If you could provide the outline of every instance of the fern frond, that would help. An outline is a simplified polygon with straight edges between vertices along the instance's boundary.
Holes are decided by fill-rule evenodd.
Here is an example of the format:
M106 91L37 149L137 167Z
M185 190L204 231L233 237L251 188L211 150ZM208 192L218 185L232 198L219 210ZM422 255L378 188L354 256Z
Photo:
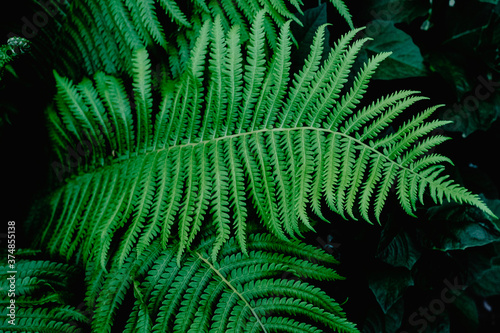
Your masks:
M39 253L24 249L16 249L16 272L6 265L1 266L1 275L0 288L1 294L0 301L1 309L0 313L3 318L0 322L0 332L79 332L83 329L87 329L89 320L82 310L69 304L75 300L74 287L77 283L79 270L71 265L39 258Z
M67 333L80 332L83 325L78 325L76 320L84 320L86 318L73 308L68 306L58 307L52 309L39 307L27 308L18 308L15 314L16 320L14 321L15 325L9 323L10 318L8 316L9 312L7 307L2 307L1 314L2 318L6 318L0 322L0 331L5 332L50 332Z
M156 48L168 54L170 62L169 67L173 76L177 77L185 71L188 58L203 22L219 16L222 27L227 31L232 26L239 26L242 41L246 41L251 36L247 25L253 25L257 14L264 11L268 13L262 23L262 32L266 37L267 43L262 40L267 48L276 49L278 38L277 32L287 20L299 21L293 12L302 12L302 2L298 1L269 0L235 1L226 0L216 1L191 0L187 5L177 0L112 0L103 2L94 0L79 0L56 5L60 15L55 16L55 23L43 29L36 39L35 55L41 62L74 79L79 78L83 75L93 75L100 71L115 75L127 72L132 65L131 61L133 52L143 47ZM342 0L331 0L332 4L351 27L353 26L349 11ZM171 22L160 22L160 18L166 14ZM55 47L60 40L64 40L64 47Z
M104 282L92 291L97 300L94 318L92 325L102 333L121 329L113 324L117 308L125 298L132 297L135 307L121 313L129 317L124 332L146 331L149 326L151 332L218 332L241 332L252 331L271 332L276 327L288 327L299 331L307 327L316 332L322 324L337 332L357 332L355 325L347 321L340 305L320 289L312 285L314 280L334 281L342 278L328 265L335 262L334 258L317 248L296 241L283 248L280 241L268 234L254 234L247 240L248 256L238 252L240 247L237 238L230 238L220 249L220 262L215 264L209 259L216 237L205 235L200 244L192 251L182 255L179 266L176 259L177 245L170 245L164 250L159 240L155 241L139 256L133 251L122 266L116 265L120 260L113 259L114 264L104 278ZM305 323L294 316L300 312L310 319ZM282 279L285 273L294 275L300 279ZM301 280L307 278L308 282Z
M64 234L41 242L68 257L68 241L74 234L85 243L83 256L86 261L96 257L105 266L112 240L121 228L125 228L119 249L122 265L135 244L139 244L139 254L160 234L165 247L173 236L180 240L178 260L196 237L205 218L212 215L217 238L210 256L214 262L222 246L234 232L245 252L247 205L250 201L261 221L272 233L284 241L301 234L301 227L311 228L308 207L321 217L323 198L329 208L345 218L379 221L393 186L403 209L411 216L426 192L436 204L448 200L474 205L492 214L477 196L444 177L440 165L449 159L428 152L446 139L431 132L445 122L427 120L437 107L428 108L401 125L393 134L382 136L382 132L409 107L423 98L409 91L397 92L369 104L363 100L371 76L387 54L374 55L359 71L350 85L345 87L351 66L365 39L352 42L356 31L347 34L337 43L324 64L320 64L325 26L319 29L303 68L290 83L288 23L284 25L273 63L266 69L262 54L264 39L263 25L265 13L258 12L247 47L247 65L242 64L237 28L224 34L221 18L203 25L187 71L181 79L165 86L154 130L149 117L158 106L152 98L149 61L145 50L137 51L134 57L133 104L138 105L133 122L128 107L118 115L105 115L130 101L123 93L123 85L111 76L100 74L96 76L98 89L92 88L88 79L77 85L56 75L59 90L56 100L60 119L67 125L72 138L81 139L83 131L102 143L76 168L76 176L62 188L61 200L55 201L52 229ZM61 143L70 135L60 136L54 131L59 156L65 156ZM116 138L111 124L116 124L123 138ZM92 186L97 186L103 193L102 198L92 198L98 191ZM203 64L208 56L208 71L203 73ZM117 146L132 145L131 149L124 151ZM116 156L109 156L109 151L118 152ZM203 86L208 88L203 99ZM63 227L63 221L72 221Z

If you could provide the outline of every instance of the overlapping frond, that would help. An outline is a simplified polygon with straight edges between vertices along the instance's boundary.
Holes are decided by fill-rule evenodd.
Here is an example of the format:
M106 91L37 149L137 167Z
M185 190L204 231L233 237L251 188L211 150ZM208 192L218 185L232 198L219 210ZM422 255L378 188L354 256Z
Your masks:
M73 290L79 271L70 265L49 260L37 259L32 255L37 252L30 250L19 250L15 253L15 266L4 265L0 266L0 286L1 296L0 301L1 311L0 332L79 332L83 329L88 328L89 320L83 310L70 304L74 301L75 294Z
M269 47L274 48L277 43L276 31L289 19L298 21L293 13L302 12L303 2L278 0L260 1L238 1L192 0L187 3L177 0L112 0L106 1L86 0L49 4L37 3L37 10L44 10L46 17L50 17L55 21L38 33L38 28L33 33L39 41L35 44L36 53L41 61L47 61L59 71L66 73L71 77L78 77L82 75L91 75L100 71L113 74L126 73L130 67L133 51L146 46L157 46L168 54L172 75L177 76L185 70L187 59L203 22L219 16L223 27L227 30L232 26L239 26L242 40L247 40L250 33L248 27L252 24L256 14L263 9L269 13L262 24ZM353 25L349 11L342 0L330 0L352 29ZM52 52L57 48L57 53Z
M401 91L381 98L371 104L361 102L370 78L386 54L374 55L358 72L348 87L346 76L364 40L353 41L356 31L346 34L332 50L324 63L320 64L325 26L319 29L312 45L310 56L291 82L288 74L290 45L289 25L285 23L270 67L264 67L260 54L265 16L262 11L256 18L249 39L246 65L242 59L237 28L231 29L225 36L220 20L205 23L192 52L188 70L179 81L164 87L163 99L158 103L151 99L149 61L144 50L134 53L133 95L129 101L122 82L112 76L97 74L97 89L87 79L77 85L56 75L58 84L57 111L49 109L57 155L66 159L54 164L59 175L74 177L54 192L50 205L53 213L49 228L54 232L40 240L54 251L71 258L76 243L83 245L83 259L95 258L105 267L111 242L123 229L121 253L122 263L136 245L142 251L160 234L164 247L172 237L180 239L179 258L195 238L206 216L212 217L216 237L210 257L214 262L221 247L232 234L236 234L241 247L245 251L247 205L250 201L261 221L273 234L284 241L297 236L303 226L310 228L308 206L321 217L323 203L343 217L378 221L390 193L394 191L403 209L411 216L418 202L423 203L426 192L436 202L452 200L477 206L492 214L479 198L444 176L442 162L449 161L440 155L427 153L446 138L431 134L432 130L447 122L426 120L436 108L428 108L403 124L388 136L380 136L404 110L423 98L410 91ZM203 64L208 56L208 73L203 73ZM67 130L65 135L59 135L63 122ZM152 112L156 120L148 120Z
M332 256L317 248L297 241L290 242L285 248L273 235L256 233L250 236L247 243L248 255L241 254L237 238L231 238L221 247L219 263L212 263L209 258L213 243L217 237L206 235L202 238L201 245L182 255L179 266L176 259L178 244L173 244L164 249L159 238L140 254L133 250L122 265L118 265L119 257L112 258L113 263L109 272L101 275L96 273L101 270L97 264L94 273L88 273L88 285L94 286L88 294L87 303L95 305L92 326L95 331L104 332L269 332L277 330L285 332L312 332L325 330L331 332L357 332L355 325L348 321L340 305L320 289L313 285L314 281L334 281L342 278L330 266L337 262ZM126 297L134 305L127 310L120 310L121 321L125 327L118 327L116 319L118 309Z

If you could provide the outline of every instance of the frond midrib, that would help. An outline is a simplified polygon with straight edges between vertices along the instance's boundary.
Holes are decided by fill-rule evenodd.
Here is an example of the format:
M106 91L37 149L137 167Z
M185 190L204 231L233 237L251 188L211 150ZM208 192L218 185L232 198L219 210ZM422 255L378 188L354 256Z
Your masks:
M223 276L217 268L213 266L213 265L210 261L206 259L198 252L196 252L196 254L199 258L202 261L212 269L223 282L241 299L250 310L265 333L267 333L268 332L255 311L255 310L249 303L245 297Z
M176 149L182 149L188 147L194 147L200 145L205 145L223 140L232 140L236 138L254 135L260 133L303 131L317 131L340 136L348 139L352 141L366 149L383 157L388 161L395 164L402 169L409 171L422 179L428 180L408 166L404 166L370 145L354 137L346 134L345 133L324 128L308 126L300 126L302 127L282 128L269 128L250 131L217 137L195 142L191 142L169 146L170 147L158 148L144 152L136 152L129 154L124 154L113 160L108 164L100 165L96 165L92 170L86 171L74 176L77 178L85 174L92 174L99 173L101 170L109 168L116 164L123 163L128 160L131 160L143 156L143 158L150 154L156 154L165 151L170 151Z

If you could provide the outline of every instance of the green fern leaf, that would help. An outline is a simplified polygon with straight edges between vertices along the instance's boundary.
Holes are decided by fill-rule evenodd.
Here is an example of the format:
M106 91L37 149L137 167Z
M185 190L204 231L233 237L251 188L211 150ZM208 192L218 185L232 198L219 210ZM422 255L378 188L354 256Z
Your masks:
M247 239L248 255L239 254L238 239L232 237L222 247L220 253L221 261L214 265L209 258L217 238L206 235L193 252L183 254L179 266L176 259L177 246L168 246L164 251L160 241L155 241L139 256L133 251L122 266L117 265L119 259L113 258L114 264L104 278L104 283L88 281L99 286L92 291L97 301L92 326L104 333L121 329L113 324L117 308L125 298L131 297L135 305L130 310L120 312L128 317L124 332L136 332L140 331L161 332L171 331L182 332L238 332L255 331L270 332L277 327L285 327L298 331L309 328L313 331L321 331L316 325L324 325L337 332L357 332L355 325L347 321L341 306L320 289L312 285L310 281L318 280L333 281L342 278L328 264L337 262L331 256L314 247L293 241L284 249L280 241L268 234L254 234ZM280 278L284 273L297 275L298 280ZM293 317L299 313L309 318L307 323ZM301 279L307 277L308 283ZM99 274L94 279L100 279Z
M133 62L133 103L140 106L134 111L129 107L115 116L108 113L129 102L124 94L121 82L104 73L96 76L97 90L86 80L76 85L56 74L59 94L56 98L59 120L51 113L54 124L64 123L68 128L68 135L53 134L58 156L66 156L61 149L67 139L82 140L84 131L97 142L90 143L94 151L72 170L76 173L54 196L50 209L53 213L49 227L62 233L49 239L44 235L39 242L69 258L74 248L68 249L68 241L76 234L78 241L84 242L83 255L84 262L96 257L103 267L108 261L112 242L117 242L121 265L137 243L139 255L160 234L164 247L174 238L180 240L177 261L197 236L205 218L212 217L216 234L210 258L215 262L220 249L234 233L243 251L245 246L248 210L253 209L268 229L284 242L300 234L304 227L311 229L308 207L321 217L323 198L329 208L345 218L372 220L373 216L379 222L388 197L393 187L403 209L410 215L414 214L417 202L423 202L426 192L435 203L451 200L476 206L492 214L485 204L475 195L443 176L440 164L449 160L437 154L427 155L430 149L447 139L431 134L443 121L427 121L437 107L431 107L416 115L387 137L380 134L407 108L423 98L408 91L397 92L369 104L362 101L370 80L379 63L389 54L375 55L360 69L352 83L346 87L348 74L364 40L351 41L357 32L348 33L337 43L324 63L320 64L325 26L319 29L303 68L290 83L288 23L283 26L277 50L269 67L264 66L264 12L258 12L247 47L247 64L243 65L237 29L233 27L225 36L221 18L203 23L188 69L180 80L163 86L163 100L156 104L151 91L150 64L145 50L136 51ZM202 65L208 58L209 67L205 72ZM116 124L120 134L114 131L110 124ZM127 152L118 148L131 145ZM155 113L155 128L150 118Z

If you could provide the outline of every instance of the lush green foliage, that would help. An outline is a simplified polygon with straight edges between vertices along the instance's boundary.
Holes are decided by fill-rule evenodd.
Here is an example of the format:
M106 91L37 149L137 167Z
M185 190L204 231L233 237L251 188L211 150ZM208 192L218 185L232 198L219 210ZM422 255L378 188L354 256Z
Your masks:
M337 262L333 257L298 240L306 231L315 230L314 215L328 222L331 210L343 219L379 221L392 194L405 213L415 217L418 204L430 199L437 204L452 201L473 206L485 216L495 216L479 197L452 181L443 171L449 159L432 151L447 138L434 131L449 122L432 119L436 106L407 116L403 113L424 100L416 91L401 90L368 102L365 97L372 77L389 52L375 54L360 66L355 63L367 39L357 38L363 29L352 29L329 48L325 24L315 28L301 68L295 71L292 62L293 37L290 32L292 21L300 22L288 9L300 10L301 2L261 1L238 2L238 7L229 1L193 1L184 6L172 1L100 1L86 0L63 5L59 9L68 14L57 28L60 57L54 74L57 91L54 103L47 108L48 129L57 161L51 163L56 173L52 189L34 206L30 229L40 230L33 245L46 253L83 267L86 275L86 304L93 312L91 324L93 331L158 332L272 332L317 332L324 331L357 332L357 327L346 319L340 305L311 281L333 281L340 278L329 266ZM30 324L30 330L66 328L66 319L56 310L25 310L19 317L53 317L53 321ZM162 72L169 68L170 79L155 80L151 61L160 55ZM373 290L385 313L392 305L375 280ZM52 41L41 38L35 52L51 53ZM342 1L331 1L351 26L351 18ZM52 271L66 271L70 267L47 263ZM301 279L296 281L285 278L290 272ZM405 288L412 282L404 272ZM39 267L37 262L29 262L26 267ZM170 18L166 24L161 17L166 13ZM42 293L41 300L52 297Z
M207 214L213 215L217 237L211 257L215 262L219 249L230 236L232 223L242 250L246 252L247 199L251 199L263 224L275 235L284 241L300 233L299 222L312 229L306 210L309 202L316 215L321 216L321 198L325 197L328 207L341 215L369 220L371 210L378 220L392 185L396 186L398 199L408 215L412 213L418 200L422 202L427 187L434 202L442 202L444 198L476 205L488 212L488 208L475 196L443 176L441 162L449 160L439 155L424 153L446 139L438 135L421 138L446 122L436 120L423 123L436 108L429 108L402 125L394 134L382 137L378 136L405 108L422 99L409 91L396 92L356 111L370 77L387 54L381 54L372 58L357 75L347 93L340 98L338 94L346 83L349 70L364 40L349 44L357 30L343 36L320 69L324 28L319 29L304 67L288 86L290 46L288 23L283 27L279 45L269 68L263 67L264 15L262 11L255 21L247 50L248 62L243 68L238 30L232 28L225 38L220 20L204 25L192 54L187 72L177 84L166 86L160 103L153 104L149 62L146 51L138 51L133 58L133 85L136 120L132 120L132 109L122 83L113 77L100 74L95 75L95 86L87 79L76 86L56 74L58 92L56 103L59 112L50 111L52 138L61 162L58 166L60 172L69 170L74 162L65 153L72 142L84 142L81 132L89 135L86 161L78 165L75 178L54 192L49 200L52 218L40 242L56 253L70 258L82 241L83 260L96 259L105 265L110 245L117 231L126 226L120 264L136 245L140 254L158 234L165 246L174 229L179 232L174 238L180 240L179 255L184 252L195 238ZM204 79L203 66L207 52L210 59L209 75Z
M286 274L308 280L331 281L341 278L332 269L325 266L337 263L333 257L316 248L297 241L291 242L284 248L282 242L268 234L253 234L248 241L248 255L242 254L236 239L232 238L222 247L219 261L213 264L209 257L215 237L205 236L201 244L181 258L180 267L176 258L177 246L170 246L164 251L159 238L140 254L133 250L120 266L120 258L115 258L108 272L104 273L97 262L91 265L87 277L88 288L87 303L94 304L94 317L92 324L94 331L105 332L119 331L130 332L266 332L276 331L319 332L324 328L341 332L357 332L355 326L344 318L344 314L339 305L322 291L305 281L281 278ZM121 307L130 295L133 306ZM118 312L122 317L116 324ZM306 323L314 322L317 327Z
M163 56L168 55L169 63L164 63L174 76L180 75L186 67L193 44L204 22L218 15L225 30L234 25L239 25L242 41L248 40L249 27L258 11L265 9L269 14L264 19L264 30L269 47L274 48L278 37L276 32L289 18L298 21L292 11L302 13L303 1L261 0L239 1L193 0L189 1L167 0L144 0L140 1L120 0L100 1L88 0L84 1L63 2L48 12L60 23L42 31L44 35L39 37L43 42L39 44L38 52L53 63L50 68L55 64L57 69L66 73L71 77L79 77L83 74L91 75L98 71L105 71L110 74L127 73L130 68L133 51L146 46L160 46L158 52ZM330 0L330 1L353 29L351 16L342 0ZM57 45L59 40L64 40L63 45ZM61 58L61 52L66 55Z

